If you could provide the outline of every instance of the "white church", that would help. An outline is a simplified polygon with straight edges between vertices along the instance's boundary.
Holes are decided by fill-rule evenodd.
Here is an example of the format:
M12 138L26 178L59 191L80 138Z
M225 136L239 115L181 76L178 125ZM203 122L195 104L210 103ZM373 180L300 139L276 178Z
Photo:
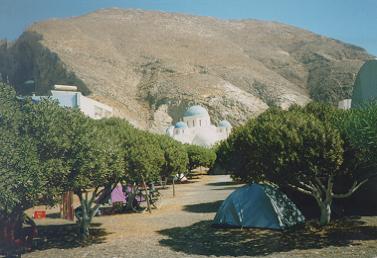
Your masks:
M204 107L197 105L188 108L183 117L183 121L177 122L173 127L173 125L166 129L166 134L175 139L183 143L193 144L206 147L211 147L216 143L227 138L231 132L232 126L228 121L224 120L219 123L217 127L211 124L210 117L208 111Z

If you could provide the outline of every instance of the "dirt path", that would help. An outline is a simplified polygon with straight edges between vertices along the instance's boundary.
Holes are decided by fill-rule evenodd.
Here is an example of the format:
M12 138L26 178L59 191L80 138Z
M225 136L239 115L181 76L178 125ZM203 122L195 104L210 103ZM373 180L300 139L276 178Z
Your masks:
M374 218L371 222L359 221L350 221L353 232L347 231L349 237L343 237L345 232L334 231L328 232L308 232L304 231L284 232L264 230L216 229L211 227L211 222L221 202L235 189L240 186L233 184L228 176L203 176L200 180L194 183L177 185L177 196L173 198L171 189L163 191L163 201L160 209L154 210L152 214L130 214L96 217L94 223L98 226L94 231L97 236L97 243L84 247L78 246L74 240L68 238L62 243L61 239L46 245L46 249L26 254L25 257L185 257L212 256L233 256L310 257L377 257L377 229ZM44 223L49 230L55 230L56 234L69 235L70 231L65 231L67 227L58 226L51 228L48 224L67 223L57 219L48 219L40 223L42 228Z

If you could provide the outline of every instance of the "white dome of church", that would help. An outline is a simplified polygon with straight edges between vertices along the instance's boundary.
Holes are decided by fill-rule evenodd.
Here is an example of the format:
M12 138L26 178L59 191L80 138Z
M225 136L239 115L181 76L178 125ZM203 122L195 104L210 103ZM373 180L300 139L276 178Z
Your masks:
M223 120L219 122L219 127L222 128L231 128L232 127L230 123L226 120Z
M231 131L232 126L228 121L224 120L219 123L219 128L211 124L211 120L208 111L204 107L197 105L188 108L183 116L183 121L178 122L173 126L171 126L166 130L166 134L175 139L183 143L194 144L206 147L210 147L219 141L226 139L229 135Z
M192 107L188 108L184 114L184 117L199 116L209 116L208 111L203 107L199 105L194 105L196 106L190 106Z
M177 122L174 127L177 128L184 128L182 129L188 128L187 124L184 122Z

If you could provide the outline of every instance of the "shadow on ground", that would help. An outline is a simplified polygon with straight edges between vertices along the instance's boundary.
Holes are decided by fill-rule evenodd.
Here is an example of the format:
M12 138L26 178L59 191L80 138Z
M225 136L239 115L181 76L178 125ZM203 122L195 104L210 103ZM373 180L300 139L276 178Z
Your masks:
M54 213L50 213L46 214L47 219L48 218L57 219L61 218L61 213L60 212L56 212Z
M195 213L206 213L217 212L223 201L221 200L219 201L212 202L206 203L202 203L189 205L185 205L183 209L185 211Z
M27 247L23 245L18 247L12 246L4 247L0 245L0 258L3 254L7 257L20 257L23 253L33 251L39 250L43 250L55 248L60 249L67 249L94 244L104 243L105 238L108 234L105 230L98 227L102 224L96 223L92 223L90 230L91 237L84 242L80 240L79 233L79 229L77 224L44 225L38 225L38 236L34 238L31 246Z
M231 181L226 181L224 182L217 182L209 183L206 185L213 186L233 186L240 185L243 183Z
M77 224L51 225L44 225L38 226L38 237L34 239L33 246L33 250L42 250L54 248L64 249L73 248L85 245L104 243L105 238L108 234L103 228L99 228L101 224L97 223L91 224L90 233L90 238L84 242L80 241L79 233L79 229Z
M286 252L295 249L303 250L312 249L317 249L332 246L347 246L354 240L373 240L377 239L377 227L367 226L361 221L353 220L344 220L322 228L307 226L293 231L279 231L256 229L235 229L213 228L211 225L212 221L202 221L187 227L179 227L162 230L159 233L169 238L160 240L160 244L168 247L178 252L195 255L235 256L251 256L266 255L278 252ZM351 244L356 246L356 243Z

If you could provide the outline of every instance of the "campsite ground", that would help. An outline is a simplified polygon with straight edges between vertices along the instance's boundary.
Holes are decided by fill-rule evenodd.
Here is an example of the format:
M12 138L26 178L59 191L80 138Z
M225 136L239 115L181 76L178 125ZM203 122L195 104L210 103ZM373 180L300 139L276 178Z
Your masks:
M350 218L333 224L324 229L318 229L315 225L289 232L252 229L218 229L211 227L211 222L220 203L232 191L240 186L231 182L228 176L202 176L200 180L196 180L192 183L178 185L176 198L172 198L172 189L163 190L163 201L161 207L150 214L125 214L99 217L95 218L93 231L94 237L92 243L86 246L80 246L77 240L75 224L67 227L67 222L50 215L47 219L38 221L41 238L38 243L37 250L26 254L25 257L178 257L217 256L308 257L377 257L377 217Z

